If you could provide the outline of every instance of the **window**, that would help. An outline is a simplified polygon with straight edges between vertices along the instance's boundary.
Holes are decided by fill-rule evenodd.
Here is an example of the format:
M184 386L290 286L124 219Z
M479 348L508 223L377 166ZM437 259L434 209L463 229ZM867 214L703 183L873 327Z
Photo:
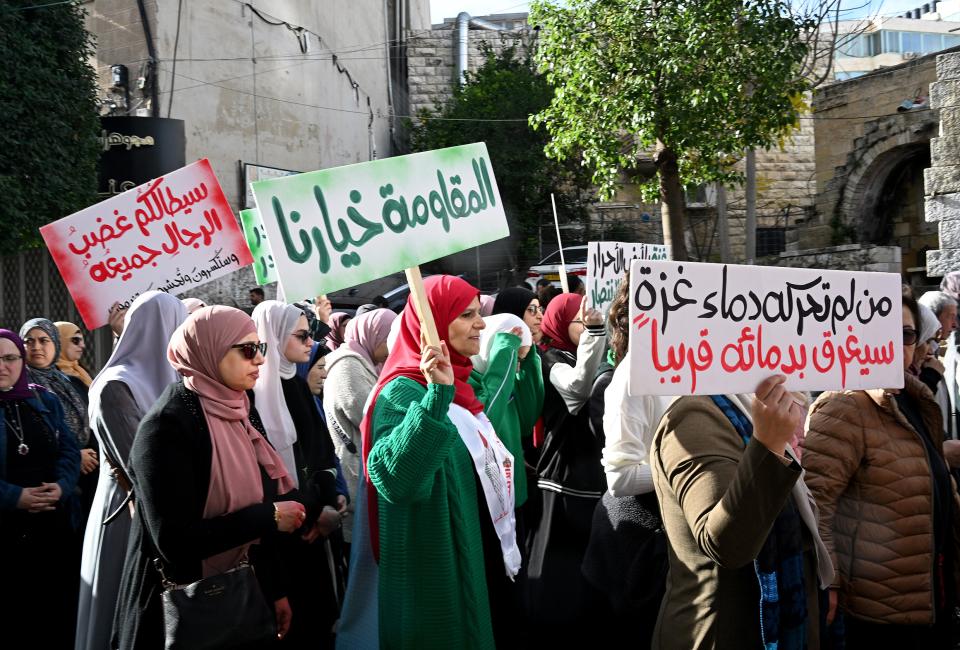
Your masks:
M954 47L960 45L960 35L949 34L945 34L943 37L943 48L946 49Z
M837 81L841 81L855 78L861 76L866 73L863 71L835 71L835 78Z
M852 35L846 35L838 37L837 42L837 51L839 56L848 57L862 57L868 55L864 52L865 38L861 35L854 34Z
M785 251L785 227L758 227L756 230L756 256L759 258L778 254Z
M882 38L883 44L882 51L883 53L896 52L901 52L900 43L900 32L896 31L882 31Z
M936 52L942 49L942 39L940 34L922 34L921 42L922 46L921 53L926 54Z
M907 52L922 53L922 34L915 32L901 32L901 52Z

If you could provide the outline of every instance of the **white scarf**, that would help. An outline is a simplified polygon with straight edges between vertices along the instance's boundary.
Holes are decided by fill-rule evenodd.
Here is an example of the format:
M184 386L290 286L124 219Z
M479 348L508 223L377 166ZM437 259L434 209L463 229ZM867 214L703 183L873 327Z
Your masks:
M276 301L262 301L254 310L252 316L257 328L260 341L267 343L265 362L260 368L259 377L254 388L256 409L266 430L268 439L283 460L289 475L299 487L293 444L298 440L297 432L285 400L281 380L292 378L296 373L296 365L285 357L283 352L288 337L293 331L303 312L299 308Z
M451 404L448 410L448 416L455 426L472 459L483 490L489 513L500 543L506 575L512 580L520 570L521 556L516 540L515 497L514 471L523 471L523 467L516 468L513 457L500 440L486 415L482 413L475 416L469 411L455 404Z

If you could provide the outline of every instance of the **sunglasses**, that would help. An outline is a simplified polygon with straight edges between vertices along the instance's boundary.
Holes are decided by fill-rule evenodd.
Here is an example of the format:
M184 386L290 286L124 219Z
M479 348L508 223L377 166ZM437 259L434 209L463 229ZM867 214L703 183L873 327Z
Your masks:
M305 330L300 330L292 333L291 335L298 339L304 345L311 337L310 331Z
M232 345L231 348L238 349L244 358L248 360L252 360L256 358L257 354L265 355L267 350L267 342L261 342L257 343L251 342Z
M903 328L903 344L908 346L916 344L918 339L918 333L915 329L907 328Z
M70 342L75 345L79 345L84 342L83 341L83 337L79 336L74 336L69 339Z

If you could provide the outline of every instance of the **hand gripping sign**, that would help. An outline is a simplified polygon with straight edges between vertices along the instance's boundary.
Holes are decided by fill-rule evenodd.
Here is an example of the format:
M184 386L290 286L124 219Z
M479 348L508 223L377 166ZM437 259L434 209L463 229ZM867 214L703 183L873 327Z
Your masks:
M630 268L630 395L674 395L751 393L764 378L774 374L786 374L788 390L828 390L903 387L901 281L897 274L638 260Z
M279 278L288 296L312 296L350 287L510 235L486 146L476 143L257 182L251 184ZM419 293L418 274L407 273L416 300Z
M140 294L151 289L176 294L218 278L251 263L252 258L228 203L208 161L204 159L40 228L40 232L66 284L86 326L91 329L107 324L109 307L116 301L125 309Z

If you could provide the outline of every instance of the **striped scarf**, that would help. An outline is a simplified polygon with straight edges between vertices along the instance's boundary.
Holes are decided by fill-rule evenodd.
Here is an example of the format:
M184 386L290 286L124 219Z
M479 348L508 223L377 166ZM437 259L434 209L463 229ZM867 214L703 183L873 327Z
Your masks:
M777 517L766 540L754 562L754 566L760 589L760 619L762 640L766 650L803 650L807 647L806 628L808 614L803 572L802 522L794 500L790 497ZM753 424L724 396L712 396L712 400L723 412L742 438L745 446L749 443L753 432Z

